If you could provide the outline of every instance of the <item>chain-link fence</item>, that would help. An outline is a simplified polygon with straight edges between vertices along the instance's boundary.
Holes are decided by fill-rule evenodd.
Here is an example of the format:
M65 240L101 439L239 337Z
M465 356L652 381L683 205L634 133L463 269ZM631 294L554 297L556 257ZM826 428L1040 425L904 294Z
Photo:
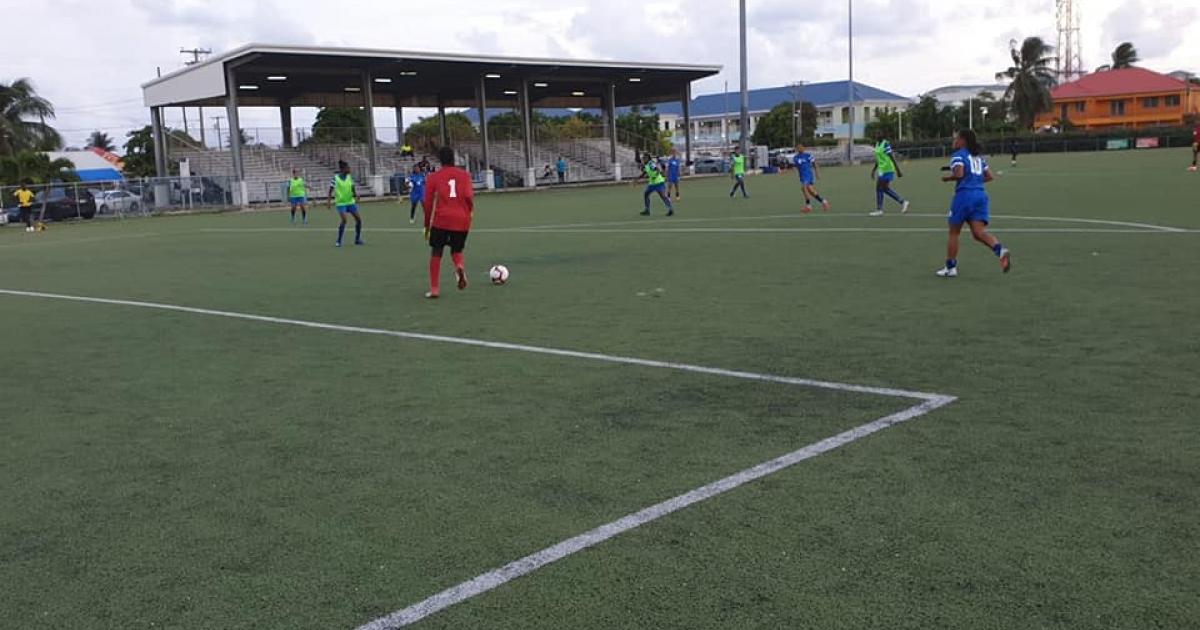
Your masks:
M31 210L33 221L53 222L100 219L119 219L182 211L216 211L239 206L239 187L230 177L189 177L153 178L107 181L63 182L28 186L34 197ZM0 222L12 224L20 223L21 213L16 193L20 186L0 186L0 200L4 217Z
M1165 132L1153 130L1122 130L1109 134L1083 135L1061 135L1049 134L1041 136L1000 136L980 139L986 151L993 155L1045 153L1088 152L1113 150L1190 147L1192 143L1191 134L1186 130L1165 130ZM951 138L894 144L895 152L909 159L948 157L953 151Z

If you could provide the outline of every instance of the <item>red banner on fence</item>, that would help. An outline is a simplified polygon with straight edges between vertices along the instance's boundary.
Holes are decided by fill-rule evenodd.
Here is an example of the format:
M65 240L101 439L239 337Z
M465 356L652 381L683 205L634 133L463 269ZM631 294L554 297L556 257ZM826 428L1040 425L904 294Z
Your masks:
M1136 139L1136 148L1142 149L1143 148L1159 148L1159 137L1143 137Z

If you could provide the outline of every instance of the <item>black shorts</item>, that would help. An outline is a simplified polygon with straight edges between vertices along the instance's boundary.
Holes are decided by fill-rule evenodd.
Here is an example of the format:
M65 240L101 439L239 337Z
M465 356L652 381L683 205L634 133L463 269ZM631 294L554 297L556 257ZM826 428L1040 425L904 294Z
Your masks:
M466 241L469 233L465 231L452 231L434 227L430 231L429 245L437 252L441 252L448 244L454 254L464 251Z
M19 210L20 222L27 222L31 220L33 215L33 207L20 207Z

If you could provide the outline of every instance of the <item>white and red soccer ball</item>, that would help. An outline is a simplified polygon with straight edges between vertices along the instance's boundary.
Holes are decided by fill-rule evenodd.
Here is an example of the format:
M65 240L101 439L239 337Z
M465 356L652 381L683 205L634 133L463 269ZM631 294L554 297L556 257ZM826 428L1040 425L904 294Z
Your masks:
M508 268L502 265L493 265L489 271L489 278L494 285L502 285L506 283L510 276Z

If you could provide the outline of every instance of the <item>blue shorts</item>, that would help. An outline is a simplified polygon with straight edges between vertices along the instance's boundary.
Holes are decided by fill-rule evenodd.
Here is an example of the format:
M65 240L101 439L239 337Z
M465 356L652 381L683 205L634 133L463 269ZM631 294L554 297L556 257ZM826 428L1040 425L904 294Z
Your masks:
M290 197L289 200L292 205L297 205L306 204L307 200L303 195L298 197Z
M347 205L340 205L335 208L339 214L350 213L358 213L358 208L357 204L351 204Z
M895 178L895 172L890 172L888 173L882 173L878 174L877 181L880 183L888 183L892 182Z
M423 203L423 199L424 195L420 194L421 195L410 195L410 203L415 204L419 203Z
M672 175L668 177L668 183L672 184L676 184L680 183L680 176L678 175Z
M959 225L971 221L979 221L985 224L989 223L990 217L990 202L986 192L977 190L968 190L956 193L953 199L951 209L948 216L948 223L952 225Z
M801 174L800 179L801 183L806 186L813 185L815 184L815 176L810 173L808 174Z
M648 194L653 192L657 192L661 194L665 194L666 188L666 183L661 183L659 184L652 184L647 186L644 192Z

